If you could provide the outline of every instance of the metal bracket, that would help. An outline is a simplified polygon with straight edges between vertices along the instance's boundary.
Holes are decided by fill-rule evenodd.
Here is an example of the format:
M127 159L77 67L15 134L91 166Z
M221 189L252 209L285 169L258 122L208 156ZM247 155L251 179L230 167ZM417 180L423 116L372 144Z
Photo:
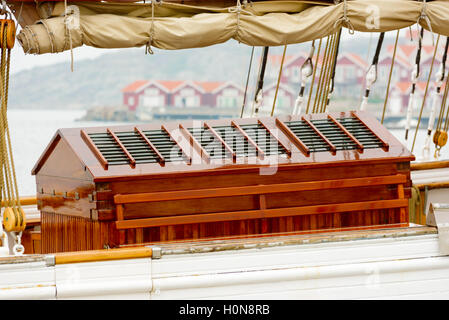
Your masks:
M441 204L437 203L435 204L431 203L430 205L429 212L427 216L426 223L429 226L437 227L438 229L439 241L439 245L440 253L444 255L449 255L449 204Z
M151 247L152 251L152 259L161 259L162 255L162 249L159 247L153 246L155 247Z
M51 267L51 266L55 266L55 256L53 255L47 255L46 254L45 259L46 266Z

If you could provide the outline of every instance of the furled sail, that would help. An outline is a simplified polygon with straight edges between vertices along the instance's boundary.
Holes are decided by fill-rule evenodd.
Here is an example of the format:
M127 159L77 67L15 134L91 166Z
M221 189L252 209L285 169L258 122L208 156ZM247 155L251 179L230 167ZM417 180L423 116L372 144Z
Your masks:
M275 46L305 42L324 37L336 32L342 26L356 31L369 32L383 32L405 28L417 23L426 29L449 37L449 25L446 20L449 15L449 0L436 0L431 2L411 0L362 0L340 1L337 5L326 1L275 1L245 2L237 0L233 7L193 6L167 2L141 3L69 2L66 6L60 1L48 10L38 10L41 19L34 24L25 26L18 35L18 39L26 53L40 54L61 52L84 45L102 48L121 48L146 46L170 50L203 47L225 42L231 39L252 46Z

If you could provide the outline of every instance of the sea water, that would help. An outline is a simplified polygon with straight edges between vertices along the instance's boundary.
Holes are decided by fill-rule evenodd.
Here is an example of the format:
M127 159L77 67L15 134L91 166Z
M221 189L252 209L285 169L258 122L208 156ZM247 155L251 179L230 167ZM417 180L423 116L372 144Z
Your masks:
M34 195L36 192L35 177L31 175L32 169L58 129L63 128L84 127L116 125L120 123L86 121L82 122L76 120L83 116L86 111L80 110L22 110L13 109L8 111L8 118L13 147L16 171L19 188L19 192L22 196L29 195ZM417 135L414 151L415 155L418 159L422 157L422 146L424 143L426 135L426 130L420 130ZM404 135L404 130L391 130L395 137L399 140L410 149L415 131L412 129L409 134L409 142L405 144ZM440 160L449 159L449 146L441 150L441 155ZM431 148L431 160L433 160L434 147L432 143Z

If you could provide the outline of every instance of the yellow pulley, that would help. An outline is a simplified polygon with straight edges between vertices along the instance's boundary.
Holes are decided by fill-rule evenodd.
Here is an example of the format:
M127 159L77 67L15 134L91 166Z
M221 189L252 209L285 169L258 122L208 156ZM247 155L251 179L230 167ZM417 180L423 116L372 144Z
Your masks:
M433 143L436 145L434 146L438 146L438 139L440 134L440 130L437 129L434 133L433 138Z
M10 232L20 232L25 230L26 225L26 221L24 212L22 208L16 207L17 208L6 207L3 214L3 224L5 231Z
M442 146L446 145L448 139L448 135L447 132L442 130L443 131L440 131L438 136L437 138L437 142L436 144L440 147L444 147Z
M10 19L0 19L0 47L3 48L3 42L5 32L6 34L6 47L7 49L11 49L13 48L15 43L15 39L16 29L14 21Z

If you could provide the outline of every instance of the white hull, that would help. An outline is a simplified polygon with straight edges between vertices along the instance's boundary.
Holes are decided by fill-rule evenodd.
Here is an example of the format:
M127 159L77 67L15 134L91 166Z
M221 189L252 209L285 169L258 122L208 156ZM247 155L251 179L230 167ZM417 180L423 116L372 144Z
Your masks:
M346 241L344 236L331 242L326 242L324 234L316 244L307 244L307 237L295 244L285 244L266 241L252 249L226 249L216 252L184 253L199 247L182 250L164 247L161 259L145 258L55 265L51 255L34 257L34 261L27 257L15 258L15 263L3 261L0 265L0 299L207 299L422 299L449 299L449 256L444 256L440 253L437 233L434 228L417 227L407 229L403 234L396 232L381 236L382 231L364 232L364 239Z

